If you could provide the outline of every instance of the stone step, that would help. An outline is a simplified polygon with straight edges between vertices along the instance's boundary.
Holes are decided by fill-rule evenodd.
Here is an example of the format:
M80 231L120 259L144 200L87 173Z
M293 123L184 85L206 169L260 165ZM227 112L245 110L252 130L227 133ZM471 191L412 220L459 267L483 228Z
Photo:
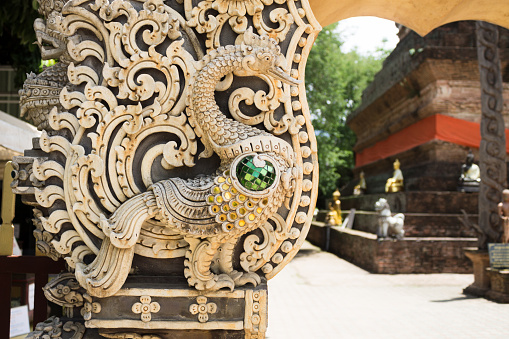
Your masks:
M435 273L473 273L472 262L463 254L463 247L477 247L477 238L423 237L409 237L402 240L385 240L379 241L374 234L356 230L344 229L336 227L324 227L322 223L313 222L308 233L307 240L317 246L323 248L327 247L330 252L372 273L391 274L407 274L416 273L420 274Z
M478 193L466 193L447 191L411 191L409 192L385 193L341 197L341 210L347 210L354 209L368 211L374 211L375 202L382 198L387 199L393 213L429 213L434 214L438 213L453 214L460 214L462 209L469 214L478 214Z
M405 237L476 237L475 230L464 225L458 218L460 214L451 215L443 214L432 215L405 213L405 221L404 223ZM376 234L378 223L378 216L371 211L356 211L353 227L353 229L370 233ZM477 224L477 216L469 216L469 220L473 223ZM345 218L346 214L342 216Z

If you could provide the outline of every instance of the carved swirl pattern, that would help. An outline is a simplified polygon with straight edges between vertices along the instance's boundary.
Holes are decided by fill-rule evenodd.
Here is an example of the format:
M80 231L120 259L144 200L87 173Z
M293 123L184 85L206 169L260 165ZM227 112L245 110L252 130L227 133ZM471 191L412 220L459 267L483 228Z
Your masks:
M250 32L258 33L260 40L272 38L287 65L285 70L293 79L304 80L305 61L320 27L312 15L307 1L281 0L232 1L228 0L179 1L147 0L75 0L51 2L39 0L44 3L44 16L53 18L51 28L65 44L67 83L60 91L57 105L50 105L39 143L41 157L34 158L30 180L19 181L16 189L32 196L37 209L38 233L46 246L45 252L54 257L63 256L72 269L94 259L107 261L112 255L103 255L100 249L115 241L116 231L105 221L134 197L141 196L150 190L156 195L159 182L173 183L185 192L185 201L193 201L197 189L211 184L208 199L215 199L217 208L226 210L224 182L219 179L228 169L217 166L202 173L194 169L204 167L213 153L210 149L211 142L221 146L225 154L215 151L222 161L237 151L233 146L229 148L228 140L250 140L249 148L266 147L287 167L296 169L280 175L281 181L291 185L292 193L268 206L263 197L239 202L253 205L253 212L244 214L248 221L251 214L268 216L257 228L237 238L230 237L220 245L206 241L198 243L183 237L178 231L164 227L176 216L163 213L161 195L142 199L148 209L143 216L148 218L139 229L133 231L134 252L123 252L119 244L117 263L107 269L115 270L121 260L131 260L134 254L156 258L190 257L189 248L204 248L207 254L221 248L215 255L211 270L244 271L244 282L260 282L259 275L271 279L296 254L307 234L317 194L318 167L315 140L306 100L304 83L284 83L266 73L245 77L235 58L217 59L227 46L234 46L233 56L250 50L242 41L248 41ZM195 121L189 110L198 111L197 107L212 107L206 96L198 97L197 76L212 72L212 64L221 71L212 100L218 100L217 125ZM220 132L223 114L236 126ZM216 222L227 232L229 223L218 214ZM198 174L217 175L213 183L196 176ZM241 253L237 261L232 258L233 253ZM233 226L242 228L241 223L230 222ZM232 209L239 215L239 206ZM197 239L201 234L191 232ZM259 136L259 144L252 141Z
M63 323L61 319L57 317L53 316L44 321L36 325L34 331L30 332L26 337L28 339L51 338L61 338L64 336L71 339L79 339L83 338L85 331L85 326L78 322L66 321L68 322Z
M483 232L479 239L479 249L487 249L487 242L497 242L502 233L497 205L502 199L501 191L506 187L506 178L505 125L502 114L503 107L502 80L498 44L498 29L495 25L478 21L476 25L478 58L481 78L481 94L482 110L481 131L480 158L481 182L479 198L479 225Z

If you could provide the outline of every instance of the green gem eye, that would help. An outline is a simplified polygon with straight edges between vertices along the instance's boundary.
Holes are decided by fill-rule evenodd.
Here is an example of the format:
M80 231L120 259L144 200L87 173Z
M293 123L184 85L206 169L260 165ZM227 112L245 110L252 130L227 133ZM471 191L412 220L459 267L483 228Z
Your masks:
M249 190L256 191L262 191L270 187L274 183L276 176L275 169L272 163L265 161L263 162L265 163L263 167L258 167L253 163L254 156L245 156L237 165L236 171L237 177L239 181L242 186Z

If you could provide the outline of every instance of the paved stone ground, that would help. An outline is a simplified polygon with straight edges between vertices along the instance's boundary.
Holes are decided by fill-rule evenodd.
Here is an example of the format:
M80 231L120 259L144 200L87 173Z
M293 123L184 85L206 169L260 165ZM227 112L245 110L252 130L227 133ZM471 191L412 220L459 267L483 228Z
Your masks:
M440 274L384 275L371 274L349 263L306 242L296 257L275 277L269 281L269 324L267 335L268 339L300 339L328 338L367 339L397 338L425 339L448 338L454 339L474 338L505 339L509 338L509 304L499 304L480 298L469 297L462 294L462 289L473 282L473 274Z

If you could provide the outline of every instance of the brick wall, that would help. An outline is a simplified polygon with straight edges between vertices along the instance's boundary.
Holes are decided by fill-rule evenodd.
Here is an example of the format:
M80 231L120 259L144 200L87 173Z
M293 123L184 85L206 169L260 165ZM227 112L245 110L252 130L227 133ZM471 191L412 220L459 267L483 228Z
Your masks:
M432 238L406 238L398 241L388 240L378 241L375 235L361 231L335 228L331 228L330 235L329 251L350 262L372 273L394 274L399 273L473 273L471 261L463 254L463 247L475 247L477 243L476 239ZM307 240L323 249L325 242L325 228L319 223L313 223L308 234Z

